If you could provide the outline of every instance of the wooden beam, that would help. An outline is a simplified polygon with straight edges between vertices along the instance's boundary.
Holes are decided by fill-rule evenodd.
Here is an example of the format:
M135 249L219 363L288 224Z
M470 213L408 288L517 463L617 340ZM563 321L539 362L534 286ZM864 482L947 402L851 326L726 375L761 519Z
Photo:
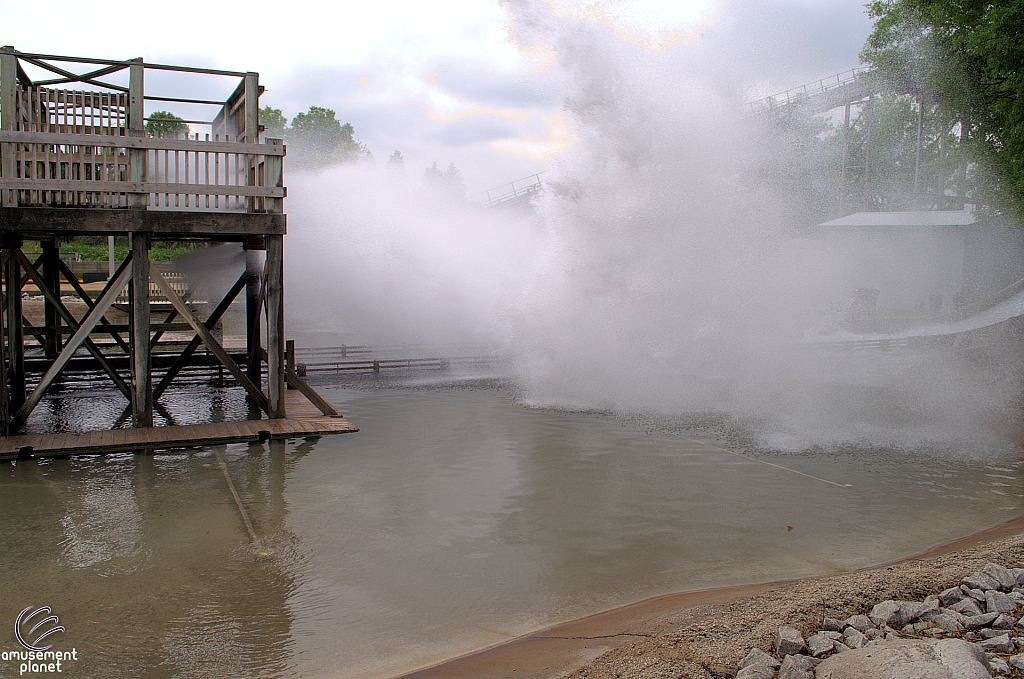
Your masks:
M77 336L80 326L78 322L65 306L58 295L47 284L45 279L28 260L19 248L14 254L49 304L51 304L64 320L66 324L76 330L73 336ZM82 343L111 379L121 392L130 400L131 392L124 380L108 362L100 349L89 339L88 334Z
M130 181L65 180L26 178L0 179L0 189L11 189L41 191L73 191L90 193L141 194L147 197L150 193L192 195L216 195L285 198L287 193L287 188L258 186L168 183L150 182L144 181L145 163L129 166L142 169L139 175L132 169ZM145 156L145 151L130 149L129 154L132 159Z
M244 374L236 363L213 337L205 326L199 322L158 270L152 269L149 274L167 298L182 317L186 319L203 342L230 372L238 384L245 388L250 397L265 411L269 414L267 398Z
M15 412L25 402L26 394L24 351L24 343L22 297L22 274L18 261L13 255L13 251L21 248L21 239L17 236L9 235L3 239L4 250L4 277L6 284L5 310L7 321L7 344L8 350L7 363L4 367L8 372L10 383L9 391L10 411Z
M197 335L190 341L178 356L161 381L154 390L154 400L159 399L173 380L188 361L201 342L201 338ZM225 313L240 291L245 279L245 273L243 273L203 324L208 330L212 330L221 317ZM254 385L259 385L260 381L253 381Z
M17 83L18 59L13 53L6 51L0 54L0 131L13 131L17 129ZM10 143L1 143L0 148L0 179L12 179L17 177L15 161L15 145ZM0 206L13 207L17 205L17 192L8 189L0 190Z
M84 303L91 310L95 305L90 296L78 281L77 277L71 270L63 260L58 260L61 271ZM105 317L100 320L100 324L104 329L105 332L109 332L114 340L126 353L130 353L129 345L120 337L118 328L117 330ZM110 278L114 278L111 274Z
M274 418L286 418L285 395L284 354L285 331L284 324L283 255L283 236L272 235L267 237L267 266L266 281L267 321L268 385L269 417Z
M27 207L23 208L0 208L0 230L24 236L35 234L102 235L124 235L136 231L145 231L169 239L180 237L187 240L189 236L220 238L227 236L243 237L270 234L284 234L287 230L287 220L284 214L260 214L147 210L129 210Z
M109 282L104 292L97 301L96 305L86 316L77 330L56 360L45 373L36 387L14 415L10 428L12 432L20 429L53 381L82 344L87 340L90 333L116 298L130 277L131 271L131 255L123 263L117 277Z
M263 290L265 263L265 257L260 250L250 249L247 244L245 249L246 265L246 333L247 373L252 383L262 385L262 366L259 355L261 347L261 324L263 301Z
M13 142L21 144L35 144L130 149L150 149L193 152L232 153L255 155L282 156L286 155L286 147L280 144L276 145L254 143L193 140L109 135L14 131L0 131L0 142Z
M153 402L151 356L150 351L150 317L149 294L150 267L149 254L151 239L150 233L138 232L130 235L130 249L133 262L131 284L129 321L131 326L130 345L132 360L132 390L130 398L132 406L133 427L153 427Z

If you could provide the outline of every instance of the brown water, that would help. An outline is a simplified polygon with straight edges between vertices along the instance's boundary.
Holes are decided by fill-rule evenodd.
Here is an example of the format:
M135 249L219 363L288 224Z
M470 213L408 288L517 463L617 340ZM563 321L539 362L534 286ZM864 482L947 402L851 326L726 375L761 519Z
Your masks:
M63 677L383 677L497 642L552 623L668 591L834 572L897 558L1022 513L1021 466L1011 452L988 460L866 446L834 454L760 454L759 459L812 475L822 481L716 450L708 437L690 440L608 416L524 408L498 389L323 390L362 431L313 441L218 448L261 542L252 545L213 452L21 462L0 467L0 512L6 521L0 541L0 650L17 650L12 621L25 606L50 606L66 628L53 649L76 649L80 660L65 664ZM0 676L17 676L17 663L0 661Z

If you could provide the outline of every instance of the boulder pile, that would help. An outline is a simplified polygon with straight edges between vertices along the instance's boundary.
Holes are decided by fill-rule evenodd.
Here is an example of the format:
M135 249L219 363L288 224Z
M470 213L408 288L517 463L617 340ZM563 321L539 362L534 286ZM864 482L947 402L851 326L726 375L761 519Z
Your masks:
M1024 595L1024 568L1005 568L997 564L988 564L983 570L964 578L959 585L929 596L922 601L881 601L865 614L853 615L843 620L825 617L817 631L806 637L796 628L783 626L778 629L771 653L754 647L740 662L734 679L890 679L894 676L960 679L982 679L1024 670Z

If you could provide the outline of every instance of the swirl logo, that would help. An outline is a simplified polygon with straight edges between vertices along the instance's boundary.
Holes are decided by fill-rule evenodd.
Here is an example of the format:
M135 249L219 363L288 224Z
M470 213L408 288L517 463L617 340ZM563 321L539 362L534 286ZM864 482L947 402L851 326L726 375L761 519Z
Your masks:
M39 645L52 634L65 632L65 628L59 625L59 618L55 615L51 615L51 609L47 606L40 607L34 610L30 606L25 608L17 618L15 628L16 637L20 644L27 650L40 652L50 649L53 643L45 646ZM27 631L23 631L31 625L31 628Z

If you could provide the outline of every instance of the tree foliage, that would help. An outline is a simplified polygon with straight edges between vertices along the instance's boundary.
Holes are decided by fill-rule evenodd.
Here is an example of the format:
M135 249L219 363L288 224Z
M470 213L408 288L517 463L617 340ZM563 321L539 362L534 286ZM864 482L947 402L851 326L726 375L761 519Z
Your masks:
M308 167L320 167L372 157L368 149L354 137L354 127L349 123L342 123L336 119L336 112L324 107L311 106L307 112L297 114L288 127L288 120L279 109L264 106L259 113L259 120L264 129L264 137L283 138L289 147L289 162Z
M869 13L875 20L875 26L862 54L863 59L874 66L894 91L910 92L934 101L936 113L948 127L960 126L963 150L984 161L996 171L985 190L992 199L1020 213L1024 211L1024 34L1024 2L1017 0L996 3L977 0L876 0L869 5Z
M149 116L150 120L146 121L145 130L150 137L176 138L188 135L190 127L181 118L167 111L157 111Z
M464 200L466 195L464 178L454 163L450 163L446 171L440 171L435 160L431 167L425 169L421 183L424 188L443 198L455 200Z

